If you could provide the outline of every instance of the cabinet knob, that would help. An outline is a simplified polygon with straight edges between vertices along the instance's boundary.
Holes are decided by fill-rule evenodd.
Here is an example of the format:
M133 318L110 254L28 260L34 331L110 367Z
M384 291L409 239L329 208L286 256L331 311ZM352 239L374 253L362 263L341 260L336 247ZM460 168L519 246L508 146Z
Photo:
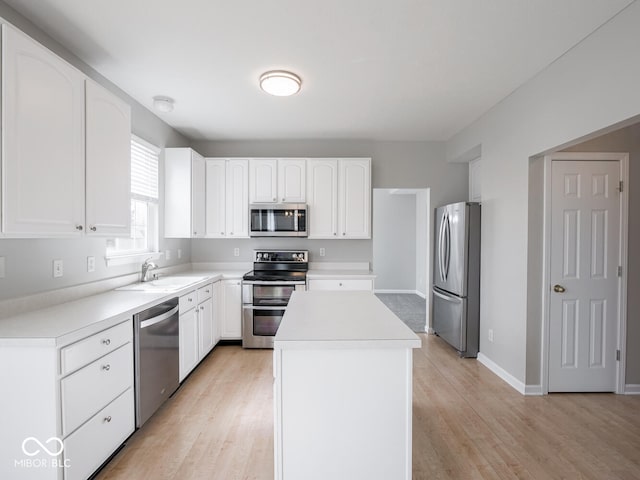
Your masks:
M272 200L274 203L276 200L275 196Z
M188 301L191 302L194 300L192 298L188 298Z
M112 418L111 416L108 416L104 418L104 422L109 423L111 422Z
M197 232L195 231L192 233L195 235L197 235Z
M102 342L102 344L107 345L107 346L110 345L111 341L110 343L110 339L103 339Z
M76 230L81 231L83 230L83 226L82 225L78 225L74 228L76 228Z
M340 282L339 285L341 287L344 285Z
M285 198L282 198L282 202L285 202Z
M233 235L233 232L230 232L230 235Z
M342 235L345 236L346 234L344 231Z
M109 371L110 369L110 364L105 364L107 365L103 365L102 368L105 371Z
M335 232L332 234L335 236L338 234Z
M205 293L210 293L210 290L205 290Z
M97 231L97 227L96 226L92 226L91 225L90 230L94 232Z

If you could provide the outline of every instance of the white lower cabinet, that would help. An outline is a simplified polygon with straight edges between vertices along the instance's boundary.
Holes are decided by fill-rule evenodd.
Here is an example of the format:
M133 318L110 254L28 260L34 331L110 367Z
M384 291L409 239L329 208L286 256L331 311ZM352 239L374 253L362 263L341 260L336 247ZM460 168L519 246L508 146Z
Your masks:
M352 291L356 290L373 291L373 279L368 278L364 279L355 279L351 278L347 279L333 278L331 279L309 279L307 283L308 287L308 290L348 290Z
M116 448L124 442L133 431L135 416L133 407L134 401L134 391L132 386L100 411L76 431L64 440L64 452L65 470L64 480L85 480L114 452Z
M242 338L242 333L241 316L242 312L241 287L241 280L221 280L220 303L221 339L230 340L238 340Z
M180 376L179 380L182 382L198 363L198 346L199 342L198 335L198 323L195 308L192 308L188 311L179 315L179 365Z

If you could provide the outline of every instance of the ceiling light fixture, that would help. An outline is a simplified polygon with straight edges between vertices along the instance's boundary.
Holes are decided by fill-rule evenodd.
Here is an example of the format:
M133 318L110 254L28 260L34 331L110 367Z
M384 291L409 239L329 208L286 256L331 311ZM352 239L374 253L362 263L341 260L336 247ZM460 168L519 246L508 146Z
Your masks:
M164 113L168 113L173 111L174 107L174 100L168 97L162 96L154 96L153 99L153 107L158 111Z
M267 93L276 96L288 96L296 94L301 89L301 81L300 77L293 73L287 71L277 70L269 71L261 75L259 80L261 89Z

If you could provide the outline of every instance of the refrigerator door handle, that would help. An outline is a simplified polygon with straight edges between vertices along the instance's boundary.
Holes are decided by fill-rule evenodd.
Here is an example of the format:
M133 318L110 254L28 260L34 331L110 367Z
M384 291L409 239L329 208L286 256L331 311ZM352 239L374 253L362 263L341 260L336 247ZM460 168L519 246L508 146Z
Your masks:
M445 248L444 241L444 233L445 227L446 213L443 212L441 222L440 221L439 242L438 265L441 281L445 282L444 265Z
M445 249L445 254L443 260L444 281L448 281L450 263L451 249L451 242L450 221L450 217L447 213L445 220L444 231L445 243L444 241Z
M434 289L432 291L433 295L438 297L446 301L456 303L462 303L462 298L460 297L455 296L451 295L446 295Z

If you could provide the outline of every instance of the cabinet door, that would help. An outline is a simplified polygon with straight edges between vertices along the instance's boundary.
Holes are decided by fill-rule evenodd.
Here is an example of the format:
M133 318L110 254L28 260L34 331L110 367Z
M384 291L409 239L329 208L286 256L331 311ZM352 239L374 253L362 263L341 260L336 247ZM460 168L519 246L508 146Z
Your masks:
M191 224L192 228L191 232L193 238L200 238L205 236L205 179L205 161L203 157L196 152L192 150L191 171Z
M481 202L481 159L480 157L476 159L469 162L469 201L474 202Z
M199 344L199 352L198 359L201 360L210 352L214 345L214 335L212 311L212 299L210 298L201 303L198 307Z
M339 164L339 185L338 189L339 219L340 229L338 233L341 238L371 238L371 191L370 168L370 159L340 159Z
M222 329L221 320L220 303L221 295L220 291L221 287L221 282L219 281L212 284L212 314L213 336L213 342L214 346L218 343L221 337L221 327Z
M233 159L227 160L226 169L226 228L227 238L248 237L248 223L249 219L248 204L248 169L249 163L247 159Z
M337 207L338 195L338 161L334 159L310 159L307 164L307 202L309 206L309 238L336 238L338 225Z
M240 280L223 280L221 283L222 287L221 298L221 322L222 326L221 339L241 339L242 332L241 329L241 285Z
M84 225L84 159L84 75L33 40L7 25L2 25L2 69L3 79L2 124L4 205L3 230L9 235L70 236L80 235Z
M190 238L192 234L192 173L192 150L188 148L167 148L164 153L165 187L165 202L164 209L165 215L164 234L165 238Z
M206 236L210 238L226 238L226 161L223 159L206 158L206 175L205 202L206 206L205 210L206 226Z
M249 159L249 199L250 203L274 203L278 201L277 185L278 175L277 173L278 163L277 159L265 158L258 159Z
M288 159L278 159L278 191L279 201L285 203L304 203L306 200L306 159L297 159L292 158Z
M198 334L198 323L196 309L192 309L187 312L179 316L179 353L180 375L181 383L185 378L197 364L199 359L198 350L199 345Z
M129 105L91 80L86 80L85 88L86 118L86 232L91 235L118 237L129 237L131 220L130 183L131 171L131 117Z

